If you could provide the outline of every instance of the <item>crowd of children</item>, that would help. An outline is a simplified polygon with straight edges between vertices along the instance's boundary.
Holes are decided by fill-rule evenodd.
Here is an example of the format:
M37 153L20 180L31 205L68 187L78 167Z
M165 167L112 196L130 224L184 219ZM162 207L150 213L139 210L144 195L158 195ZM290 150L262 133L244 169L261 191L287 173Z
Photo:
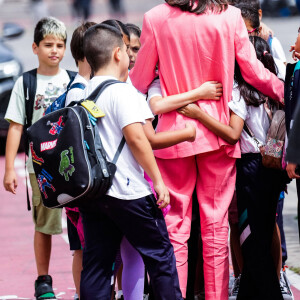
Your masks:
M70 45L78 71L67 93L66 105L85 99L103 82L110 80L117 81L105 89L96 102L105 115L97 124L108 160L112 161L119 144L124 136L126 143L120 154L113 183L106 196L84 207L66 208L70 248L73 252L72 272L76 289L75 300L114 299L136 300L149 299L175 300L188 299L225 300L294 299L284 269L286 252L281 221L276 223L282 216L283 199L282 194L292 177L297 179L298 194L300 190L299 151L300 106L299 102L300 64L288 65L280 42L261 21L262 13L258 0L244 1L231 1L230 5L224 0L189 1L167 0L165 4L156 7L145 15L142 31L136 25L115 20L107 20L101 23L85 22L75 29ZM42 117L47 107L62 93L70 80L70 72L59 67L65 51L67 37L65 25L55 18L45 17L36 24L32 50L38 57L39 67L28 73L35 75L30 79L36 87L30 121L25 103L29 96L29 89L24 82L25 74L18 79L13 90L5 118L10 122L7 140L5 172L3 182L6 190L15 194L18 185L14 162L24 128ZM52 235L61 233L61 209L49 209L43 206L37 181L33 170L34 152L29 151L28 168L32 190L32 210L35 227L34 250L38 277L34 284L36 300L55 299L49 268ZM261 160L274 109L286 109L286 170L276 170L264 166ZM187 292L188 244L191 228L193 194L199 205L201 227L199 237L203 249L199 247L196 273L204 273L203 291L199 291L197 282L191 298ZM235 280L228 297L229 268L228 261L228 224L230 224L230 244ZM291 50L295 59L300 59L300 34ZM151 291L145 292L145 283L150 279Z

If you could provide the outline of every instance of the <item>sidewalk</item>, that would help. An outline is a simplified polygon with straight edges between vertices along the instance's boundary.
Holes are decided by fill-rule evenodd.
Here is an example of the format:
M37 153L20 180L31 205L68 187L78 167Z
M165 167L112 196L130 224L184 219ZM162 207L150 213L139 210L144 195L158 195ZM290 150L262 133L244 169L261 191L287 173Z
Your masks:
M32 212L27 211L26 194L24 171L24 154L18 154L16 161L16 167L18 175L18 182L17 195L8 194L4 189L1 181L0 188L0 197L1 201L0 216L0 238L1 242L0 269L0 299L33 299L34 291L34 281L36 278L36 272L33 248L33 239L34 229L31 215ZM58 299L71 300L75 292L72 275L72 255L67 242L66 220L65 213L63 213L64 223L63 235L54 236L52 242L53 247L50 266L50 273L53 278L53 286ZM0 156L0 165L1 175L4 168L4 159Z
M8 194L0 183L0 197L1 201L0 216L0 233L1 247L0 264L1 268L0 279L0 300L17 299L33 299L34 290L33 285L36 278L35 262L33 251L33 235L34 231L31 216L31 212L27 211L24 163L24 153L17 155L16 164L16 168L18 176L18 184L17 195ZM53 247L50 271L54 281L53 286L58 299L67 300L72 300L75 292L71 271L72 259L71 252L68 246L68 241L66 227L66 217L63 211L63 235L53 236ZM300 300L300 276L287 269L288 276L292 285L295 300ZM293 240L295 244L295 250L288 249L292 258L292 251L299 249L298 239L294 240L291 236L289 230L286 230L288 247ZM0 157L0 170L4 170L4 156ZM287 200L286 210L289 210L289 200ZM290 260L290 264L298 262Z

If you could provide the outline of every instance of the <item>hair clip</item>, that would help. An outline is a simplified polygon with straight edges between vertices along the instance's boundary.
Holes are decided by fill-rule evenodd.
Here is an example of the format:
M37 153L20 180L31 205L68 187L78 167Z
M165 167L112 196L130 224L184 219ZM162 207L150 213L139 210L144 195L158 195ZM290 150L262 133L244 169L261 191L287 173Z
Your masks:
M264 56L269 53L268 51L264 51L263 54Z

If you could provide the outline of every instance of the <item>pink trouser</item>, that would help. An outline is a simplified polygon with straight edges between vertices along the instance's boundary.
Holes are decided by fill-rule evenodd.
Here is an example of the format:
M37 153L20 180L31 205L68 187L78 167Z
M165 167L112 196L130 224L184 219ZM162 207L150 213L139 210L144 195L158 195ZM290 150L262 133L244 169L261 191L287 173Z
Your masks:
M205 284L205 300L228 300L228 284L229 276L228 253L228 210L234 191L236 174L235 163L235 158L228 157L223 149L188 157L175 159L156 159L164 181L170 192L170 198L171 210L165 217L170 239L174 248L181 290L184 298L186 294L187 278L187 257L188 253L187 242L190 236L192 209L192 194L196 186L196 188L200 211L201 232L203 244L204 274Z

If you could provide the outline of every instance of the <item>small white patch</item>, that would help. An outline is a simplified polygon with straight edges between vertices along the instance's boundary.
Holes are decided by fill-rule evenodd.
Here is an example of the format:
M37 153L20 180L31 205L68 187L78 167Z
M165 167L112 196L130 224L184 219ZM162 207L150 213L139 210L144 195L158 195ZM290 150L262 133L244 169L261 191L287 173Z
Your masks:
M249 224L244 230L240 236L240 245L242 245L249 236L251 234L251 230Z
M63 193L64 194L60 194L57 198L57 201L61 204L63 204L72 200L73 199L75 198L67 194Z

